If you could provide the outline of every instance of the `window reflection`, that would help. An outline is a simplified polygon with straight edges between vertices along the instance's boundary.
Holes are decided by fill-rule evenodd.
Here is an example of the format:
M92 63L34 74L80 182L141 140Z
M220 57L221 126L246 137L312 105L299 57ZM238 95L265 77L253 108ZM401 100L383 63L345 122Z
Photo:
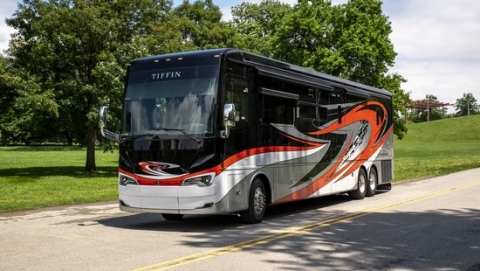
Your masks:
M157 131L156 133L165 133L171 129L181 129L188 133L211 133L213 130L213 108L215 93L217 82L215 70L219 70L215 67L211 67L213 71L205 72L209 67L202 67L204 73L192 72L188 74L192 77L156 81L146 80L140 83L137 77L133 83L129 84L127 88L126 101L124 108L125 112L122 128L122 133L135 135ZM199 67L188 67L183 69L198 70ZM148 73L142 72L139 76Z

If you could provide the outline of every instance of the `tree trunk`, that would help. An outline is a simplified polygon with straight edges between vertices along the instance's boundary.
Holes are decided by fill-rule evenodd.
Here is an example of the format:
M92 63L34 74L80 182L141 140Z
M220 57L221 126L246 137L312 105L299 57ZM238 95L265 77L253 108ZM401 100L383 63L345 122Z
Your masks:
M96 171L95 152L95 126L91 124L88 125L87 140L87 151L86 162L85 171L88 172L92 172Z

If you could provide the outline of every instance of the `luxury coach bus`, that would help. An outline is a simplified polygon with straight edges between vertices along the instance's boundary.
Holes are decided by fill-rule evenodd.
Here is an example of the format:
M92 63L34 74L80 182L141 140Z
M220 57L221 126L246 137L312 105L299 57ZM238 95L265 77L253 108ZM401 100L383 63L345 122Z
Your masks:
M374 196L379 186L389 187L393 176L392 95L387 91L317 72L294 65L236 49L217 49L161 55L135 59L130 62L126 75L121 130L119 134L106 130L106 106L100 109L100 128L104 137L117 141L119 146L119 163L118 184L120 209L125 211L161 213L166 220L179 220L186 214L239 214L246 223L262 222L267 206L326 195L348 193L355 199Z

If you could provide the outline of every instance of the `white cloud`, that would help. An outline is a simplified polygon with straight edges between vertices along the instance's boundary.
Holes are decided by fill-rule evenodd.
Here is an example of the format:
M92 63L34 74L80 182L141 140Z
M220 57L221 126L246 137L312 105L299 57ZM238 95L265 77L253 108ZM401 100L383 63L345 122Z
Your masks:
M472 93L475 98L480 97L480 81L476 79L480 73L480 65L471 62L467 63L460 61L449 61L428 60L424 61L409 61L397 63L395 70L409 81L404 86L405 91L412 91L412 99L424 99L427 94L433 95L443 102L455 103L456 99L462 97L464 93Z
M232 19L231 8L230 6L222 6L224 7L220 7L221 11L223 16L222 15L222 20L227 22L231 20Z
M418 58L424 59L431 58L472 58L470 57L480 58L480 52L476 49L480 47L480 39L478 33L480 33L480 1L461 1L409 0L402 13L398 13L391 16L393 31L392 38L399 54L404 55L411 59ZM474 14L472 10L478 11ZM467 5L465 2L471 2Z
M0 54L4 50L8 48L8 44L10 39L10 35L15 31L13 29L7 26L5 20L8 18L12 17L12 16L15 11L17 7L17 0L2 0L0 3Z
M398 0L385 0L384 4L385 12L391 19L393 32L390 37L397 53L396 65L393 69L409 81L403 85L405 90L410 91L413 99L423 99L428 94L434 95L442 102L455 103L457 99L462 97L463 93L472 93L475 98L480 99L480 41L480 1L472 0L460 0L456 1L440 0L401 0L401 5L396 4L397 9L387 8L390 3ZM453 106L449 111L453 111Z
M7 24L3 24L1 25L0 26L0 51L2 52L8 48L10 37L11 34L14 33L14 30L6 25Z

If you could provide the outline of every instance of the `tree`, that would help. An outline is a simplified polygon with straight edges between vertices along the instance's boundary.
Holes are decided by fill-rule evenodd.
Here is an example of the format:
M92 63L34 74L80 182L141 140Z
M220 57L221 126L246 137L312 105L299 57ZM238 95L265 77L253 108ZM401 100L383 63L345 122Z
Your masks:
M12 70L11 60L2 56L0 63L0 103L2 106L0 109L0 125L1 143L4 144L18 142L25 142L27 145L34 141L39 141L50 136L50 123L58 117L58 107L54 99L54 92L50 89L43 91L36 77L23 70Z
M273 38L272 33L277 25L276 21L281 19L288 11L292 9L289 5L276 0L266 0L257 4L244 2L237 6L232 7L232 20L229 24L235 28L237 34L235 38L235 47L240 48L269 57L274 57L271 47L272 39Z
M191 4L188 0L184 0L182 4L177 7L172 11L172 15L177 21L177 26L176 31L180 31L183 43L193 45L197 49L209 49L221 47L231 47L233 43L232 39L235 33L227 23L221 21L222 15L219 7L213 4L213 0L198 0Z
M387 90L393 93L394 119L394 132L398 138L402 138L407 130L401 116L406 110L405 105L410 101L409 94L401 89L401 83L406 81L400 74L389 74L387 70L394 65L396 53L389 37L392 31L388 17L382 13L381 2L376 0L351 0L345 4L333 6L329 0L300 0L291 8L284 8L274 12L270 8L278 3L274 1L265 1L263 6L259 4L243 4L233 8L234 20L234 25L254 30L257 45L253 46L253 50L268 52L268 56L305 67ZM239 31L243 36L248 35L248 31ZM248 18L248 23L241 22L243 18ZM249 40L248 36L242 40ZM250 42L243 43L248 46ZM264 40L259 36L264 35ZM264 16L268 14L273 16Z
M330 74L371 85L378 86L382 76L388 72L388 67L393 65L396 54L388 36L392 31L387 17L382 14L381 2L373 0L352 0L343 5L332 6L330 1L319 0L313 1L301 0L294 7L292 12L287 13L274 30L275 57L282 59L288 62L304 66Z
M122 0L114 1L92 0L60 0L54 1L24 0L12 17L6 20L7 24L18 31L13 35L8 53L13 59L13 66L18 69L24 69L26 74L38 79L38 92L42 95L51 91L60 115L55 125L58 130L64 133L67 140L75 141L87 147L86 163L85 167L86 171L96 171L95 152L97 113L100 105L113 103L114 112L120 110L122 87L116 78L123 73L123 68L130 55L123 49L138 36L148 34L150 22L162 19L171 9L172 1L166 0Z
M272 41L274 57L288 62L320 71L336 76L341 75L336 70L338 65L343 65L343 63L338 63L340 56L339 52L335 50L336 37L334 36L335 26L335 18L339 18L339 10L333 7L329 1L311 1L301 0L293 8L290 12L283 14L283 18L279 20L277 26L273 30L273 36Z
M456 114L458 116L466 116L470 115L477 114L480 112L480 107L476 100L471 93L464 93L462 97L462 98L457 99L455 104Z

